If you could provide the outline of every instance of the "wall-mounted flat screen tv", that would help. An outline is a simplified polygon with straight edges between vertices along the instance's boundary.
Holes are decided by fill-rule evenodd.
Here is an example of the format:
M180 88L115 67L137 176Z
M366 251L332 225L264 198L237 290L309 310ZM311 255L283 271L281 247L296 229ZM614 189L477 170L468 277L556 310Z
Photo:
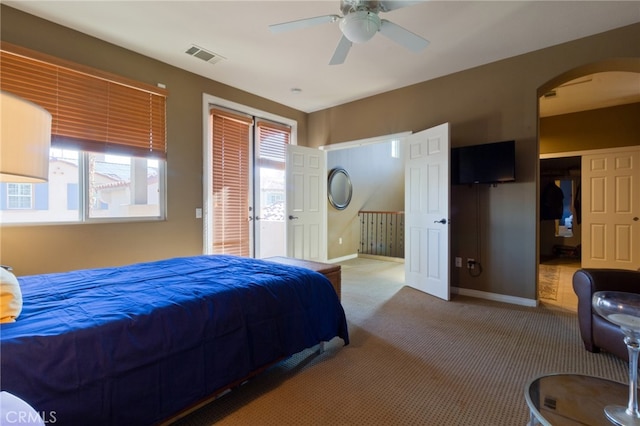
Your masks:
M485 144L454 148L451 150L451 160L452 184L491 184L509 182L515 182L515 141L512 140Z

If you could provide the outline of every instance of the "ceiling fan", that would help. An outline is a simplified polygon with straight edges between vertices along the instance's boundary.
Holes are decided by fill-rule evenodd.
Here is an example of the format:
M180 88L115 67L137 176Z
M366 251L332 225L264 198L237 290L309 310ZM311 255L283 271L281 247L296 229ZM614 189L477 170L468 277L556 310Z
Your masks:
M316 25L331 22L338 22L343 35L329 63L331 65L343 64L353 43L363 43L368 41L378 32L395 42L414 52L418 52L427 47L429 41L392 22L379 17L379 12L386 12L419 3L422 1L378 0L342 0L340 9L343 15L327 15L270 25L269 27L272 33L277 33L305 28Z

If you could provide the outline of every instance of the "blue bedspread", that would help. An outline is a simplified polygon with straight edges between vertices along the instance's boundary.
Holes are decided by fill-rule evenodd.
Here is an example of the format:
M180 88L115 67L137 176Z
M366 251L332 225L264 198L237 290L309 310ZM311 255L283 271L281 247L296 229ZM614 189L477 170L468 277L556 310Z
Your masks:
M161 421L218 390L277 360L338 336L348 345L348 331L344 311L331 284L323 275L306 269L254 259L226 256L194 256L116 267L19 277L24 301L23 311L17 322L1 325L0 369L2 389L22 398L42 414L45 421L62 425L92 424L143 425Z

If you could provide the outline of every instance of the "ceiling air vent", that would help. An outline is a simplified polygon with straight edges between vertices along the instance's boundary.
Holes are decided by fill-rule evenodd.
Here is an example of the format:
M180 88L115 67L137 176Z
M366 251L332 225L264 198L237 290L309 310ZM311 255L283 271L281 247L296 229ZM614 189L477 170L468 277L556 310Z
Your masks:
M204 61L209 63L214 64L226 58L222 57L222 56L197 46L192 45L185 53L200 59Z

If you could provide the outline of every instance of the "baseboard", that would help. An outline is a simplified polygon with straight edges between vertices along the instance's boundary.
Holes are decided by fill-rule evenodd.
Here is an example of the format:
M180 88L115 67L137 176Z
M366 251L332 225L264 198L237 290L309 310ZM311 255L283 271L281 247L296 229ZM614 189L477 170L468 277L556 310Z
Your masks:
M537 300L518 297L492 293L470 289L455 287L450 288L451 293L466 296L483 299L513 304L530 307L536 307L539 305Z
M538 301L534 299L530 299L493 293L470 289L451 286L449 291L453 294L458 294L471 297L507 303L529 307L538 307ZM373 255L359 254L353 254L337 258L330 259L325 263L337 263L359 257L376 259L404 263L404 259Z
M325 262L328 263L337 263L352 259L356 258L358 257L357 252L356 254L352 254L345 256L344 256L337 258L329 259Z
M378 255L366 254L361 254L363 253L356 255L358 256L356 257L373 259L386 261L400 263L405 263L405 259L403 258L394 257Z

